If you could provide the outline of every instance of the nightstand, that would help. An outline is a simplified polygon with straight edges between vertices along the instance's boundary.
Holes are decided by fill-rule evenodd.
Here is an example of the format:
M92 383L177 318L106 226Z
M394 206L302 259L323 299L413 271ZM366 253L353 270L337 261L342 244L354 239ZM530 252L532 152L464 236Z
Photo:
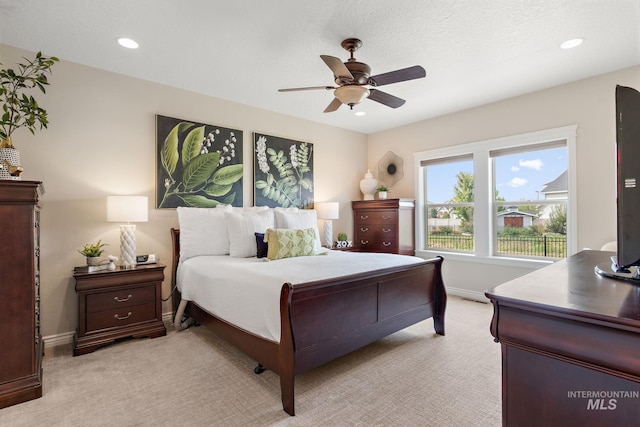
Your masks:
M131 269L123 269L119 268L114 271L87 272L87 267L76 267L73 274L78 300L78 327L74 338L73 355L76 356L92 352L98 348L112 343L117 339L129 337L137 338L144 337L155 338L166 334L166 329L162 320L162 304L161 289L164 278L164 265L159 264L140 265Z

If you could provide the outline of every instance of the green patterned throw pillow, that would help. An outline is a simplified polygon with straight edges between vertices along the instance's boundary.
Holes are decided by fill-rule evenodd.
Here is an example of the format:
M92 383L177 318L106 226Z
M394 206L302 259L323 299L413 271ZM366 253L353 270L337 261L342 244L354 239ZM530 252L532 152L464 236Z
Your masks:
M316 236L313 227L306 229L267 229L265 233L264 241L268 243L268 248L267 259L273 260L292 257L305 256L309 256L314 254L314 249Z

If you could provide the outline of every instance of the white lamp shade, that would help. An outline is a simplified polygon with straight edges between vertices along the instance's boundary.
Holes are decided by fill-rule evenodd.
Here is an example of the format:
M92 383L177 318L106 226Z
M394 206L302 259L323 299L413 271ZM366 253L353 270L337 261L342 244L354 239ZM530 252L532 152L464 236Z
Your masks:
M339 218L339 202L322 202L315 204L315 208L317 215L318 219L330 220Z
M145 196L107 196L107 222L148 222L148 198Z

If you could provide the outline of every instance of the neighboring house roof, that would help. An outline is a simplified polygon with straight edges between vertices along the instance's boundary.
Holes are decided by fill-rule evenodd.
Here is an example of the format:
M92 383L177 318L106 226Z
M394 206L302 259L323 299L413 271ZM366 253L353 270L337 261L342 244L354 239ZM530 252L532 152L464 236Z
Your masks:
M567 172L566 169L563 173L554 180L548 183L544 184L544 189L540 192L544 194L548 193L567 192L568 187L567 180Z
M511 207L505 210L501 211L500 210L497 214L498 217L503 216L527 216L535 218L537 217L537 215L533 213L524 211L519 211L517 208Z

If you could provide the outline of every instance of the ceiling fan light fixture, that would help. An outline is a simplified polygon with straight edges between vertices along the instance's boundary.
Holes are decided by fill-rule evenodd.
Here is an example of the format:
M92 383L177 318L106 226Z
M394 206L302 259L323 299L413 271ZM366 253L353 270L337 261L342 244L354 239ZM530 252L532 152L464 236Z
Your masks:
M355 85L347 85L336 88L334 92L335 97L341 101L344 104L351 106L358 104L364 100L365 98L369 96L370 92L366 87Z

